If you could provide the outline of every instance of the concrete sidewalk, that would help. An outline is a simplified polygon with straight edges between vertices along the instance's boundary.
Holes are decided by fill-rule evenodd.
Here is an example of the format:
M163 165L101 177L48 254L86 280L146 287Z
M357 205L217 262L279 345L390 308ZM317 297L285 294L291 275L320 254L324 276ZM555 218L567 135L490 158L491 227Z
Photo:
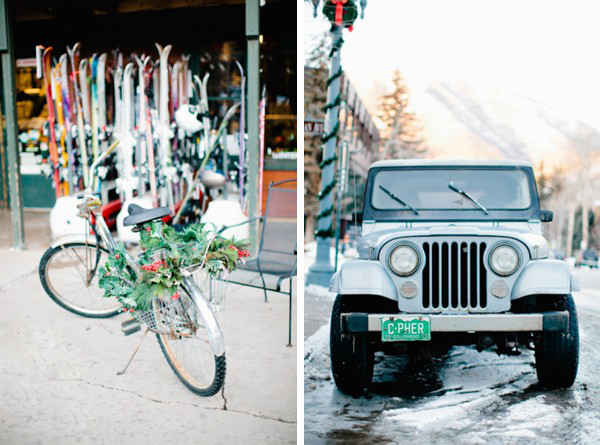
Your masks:
M282 294L270 294L270 303L264 303L262 290L229 285L226 307L220 318L226 341L227 374L224 392L210 398L197 397L181 384L166 362L154 337L149 335L125 375L116 376L140 340L140 333L126 338L119 329L124 316L101 320L83 318L62 309L47 296L39 281L37 270L42 251L13 252L0 249L0 376L0 443L17 444L58 443L62 444L163 443L194 444L266 444L296 443L296 337L292 348L287 348L288 299Z

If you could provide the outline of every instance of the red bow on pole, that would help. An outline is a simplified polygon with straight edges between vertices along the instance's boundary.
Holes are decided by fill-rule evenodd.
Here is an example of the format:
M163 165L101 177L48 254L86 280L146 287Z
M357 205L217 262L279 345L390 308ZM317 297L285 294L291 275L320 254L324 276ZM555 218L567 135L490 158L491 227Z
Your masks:
M338 26L342 26L343 16L343 5L347 3L349 1L347 0L332 0L332 3L336 5L335 22Z

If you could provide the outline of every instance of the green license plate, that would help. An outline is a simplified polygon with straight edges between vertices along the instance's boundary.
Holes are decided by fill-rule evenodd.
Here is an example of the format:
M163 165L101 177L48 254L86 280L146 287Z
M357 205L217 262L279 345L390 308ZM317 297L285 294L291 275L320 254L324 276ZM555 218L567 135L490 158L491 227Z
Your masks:
M386 342L395 341L427 341L431 340L431 329L430 318L425 316L397 316L393 317L386 317L381 319L381 327L382 341Z

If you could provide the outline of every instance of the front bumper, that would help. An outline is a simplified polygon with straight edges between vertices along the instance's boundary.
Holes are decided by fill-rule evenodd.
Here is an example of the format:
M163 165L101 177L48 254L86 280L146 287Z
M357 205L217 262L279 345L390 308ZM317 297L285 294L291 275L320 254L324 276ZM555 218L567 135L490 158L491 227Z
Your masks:
M342 330L349 333L372 332L381 332L382 319L396 316L401 317L428 317L431 322L431 332L475 333L480 332L525 332L548 331L562 331L567 330L569 321L569 313L565 311L554 311L552 312L521 314L506 313L498 314L468 314L462 315L420 314L382 314L350 313L342 314Z

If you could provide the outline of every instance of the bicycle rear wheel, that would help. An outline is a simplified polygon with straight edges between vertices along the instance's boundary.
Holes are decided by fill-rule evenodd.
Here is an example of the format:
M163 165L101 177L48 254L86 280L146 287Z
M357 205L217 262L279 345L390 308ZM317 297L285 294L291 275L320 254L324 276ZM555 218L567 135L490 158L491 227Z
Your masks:
M80 242L74 242L49 248L40 259L39 274L42 285L50 297L59 305L69 311L82 316L93 318L105 318L114 316L121 312L122 305L114 298L104 298L102 289L98 286L98 271L108 257L108 249L94 245Z
M225 354L217 356L212 352L209 335L204 319L192 300L182 287L180 290L179 304L171 305L165 310L155 310L156 323L160 327L171 326L172 333L166 334L156 334L158 342L167 361L174 372L183 384L191 391L201 396L207 397L216 394L224 385L226 370L226 361Z

